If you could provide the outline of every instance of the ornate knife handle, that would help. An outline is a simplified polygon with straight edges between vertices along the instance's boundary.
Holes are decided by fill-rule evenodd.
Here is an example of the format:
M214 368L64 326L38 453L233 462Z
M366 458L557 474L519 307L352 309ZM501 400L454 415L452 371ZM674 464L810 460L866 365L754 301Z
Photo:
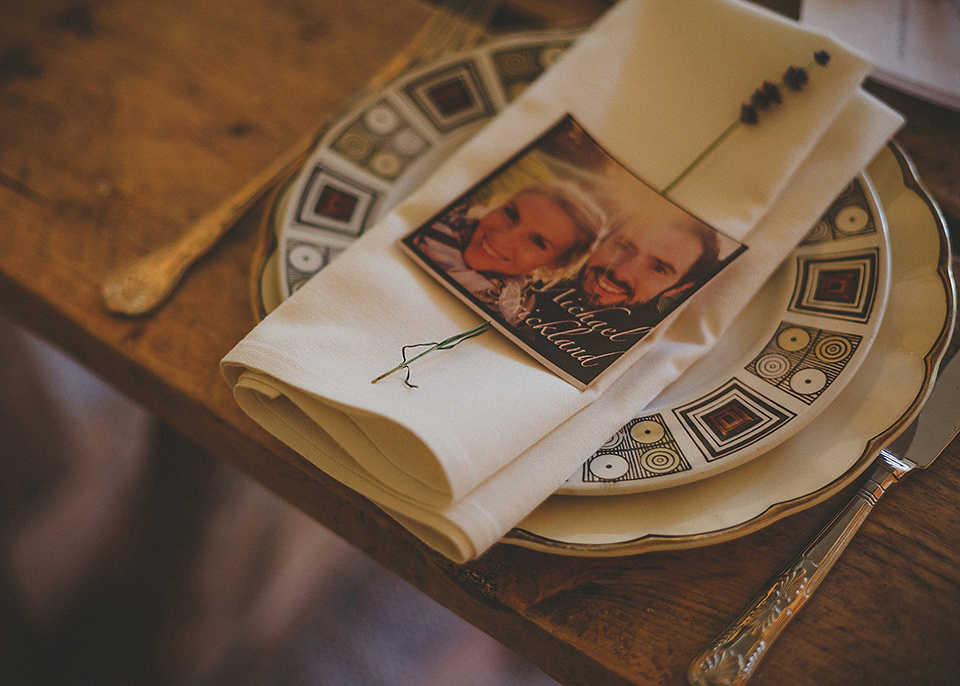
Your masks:
M692 662L688 670L688 681L694 686L735 686L746 682L772 643L819 585L882 495L913 467L882 450L873 470L850 501L799 554L716 640L711 646Z

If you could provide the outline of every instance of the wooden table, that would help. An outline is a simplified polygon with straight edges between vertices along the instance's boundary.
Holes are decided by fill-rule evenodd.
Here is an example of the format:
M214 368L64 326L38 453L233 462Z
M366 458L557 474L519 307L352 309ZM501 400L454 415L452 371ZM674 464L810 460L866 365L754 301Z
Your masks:
M148 0L3 2L0 14L0 310L50 340L215 455L240 468L429 594L567 684L682 683L687 664L846 496L840 496L739 540L701 549L602 560L567 558L501 545L473 564L455 565L427 549L368 502L311 468L241 413L219 375L217 361L253 326L246 282L256 237L250 228L233 233L197 266L171 302L149 319L127 320L108 315L99 305L98 284L110 270L172 239L331 113L411 37L430 9L414 0L351 0L347 2ZM960 684L960 441L934 467L903 484L880 504L831 575L760 666L756 684ZM908 126L898 137L953 223L960 215L960 116L878 87L875 91L909 116ZM501 18L533 13L560 23L577 23L601 12L604 2L567 0L544 7L536 2L515 3Z

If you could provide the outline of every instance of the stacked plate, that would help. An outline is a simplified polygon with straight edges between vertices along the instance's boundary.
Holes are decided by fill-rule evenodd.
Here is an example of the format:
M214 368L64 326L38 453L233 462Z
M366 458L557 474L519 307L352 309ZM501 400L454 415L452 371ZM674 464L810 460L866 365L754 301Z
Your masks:
M909 424L926 397L945 347L956 307L944 223L905 156L892 143L844 190L708 356L699 362L591 455L559 491L505 537L507 542L554 552L581 555L615 555L709 544L743 535L838 492L867 466L881 446ZM262 222L273 249L254 268L256 309L267 313L338 255L421 182L441 162L546 69L576 37L575 32L519 34L419 67L363 101L328 128L298 171L278 189Z

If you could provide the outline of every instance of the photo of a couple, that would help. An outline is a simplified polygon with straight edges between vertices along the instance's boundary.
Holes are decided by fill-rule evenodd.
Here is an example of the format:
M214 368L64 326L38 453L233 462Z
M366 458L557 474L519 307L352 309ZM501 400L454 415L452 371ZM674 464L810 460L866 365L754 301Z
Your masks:
M746 248L720 233L656 192L607 154L569 115L433 218L404 238L401 244L421 265L533 356L576 385L584 387Z

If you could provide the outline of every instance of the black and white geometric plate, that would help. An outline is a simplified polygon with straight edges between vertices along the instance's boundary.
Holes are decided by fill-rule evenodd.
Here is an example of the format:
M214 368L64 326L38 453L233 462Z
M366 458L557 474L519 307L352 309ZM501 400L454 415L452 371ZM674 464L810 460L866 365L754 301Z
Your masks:
M808 424L847 383L867 354L883 316L889 289L889 257L885 221L868 177L862 174L844 190L781 269L704 363L698 364L662 396L662 403L641 412L598 449L566 483L561 492L580 495L617 494L655 490L715 475L762 454ZM307 160L278 196L269 215L278 246L262 271L259 309L268 313L398 203L461 144L541 74L577 36L574 32L517 34L429 64L407 73L339 118L319 140Z
M868 352L882 320L889 293L889 254L885 221L867 174L862 174L841 193L803 241L712 350L637 417L626 424L572 475L560 492L575 495L653 491L709 477L761 455L815 419L856 372Z

